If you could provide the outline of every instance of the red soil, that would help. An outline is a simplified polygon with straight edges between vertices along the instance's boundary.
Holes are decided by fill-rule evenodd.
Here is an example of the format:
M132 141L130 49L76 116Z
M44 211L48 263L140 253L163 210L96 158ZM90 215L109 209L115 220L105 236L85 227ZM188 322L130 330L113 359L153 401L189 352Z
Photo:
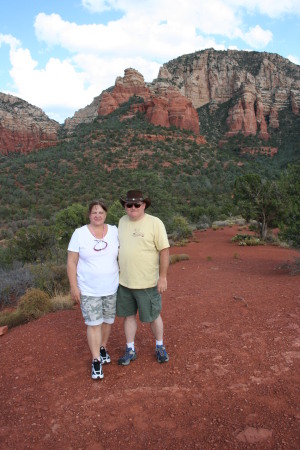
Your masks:
M109 348L113 363L104 367L105 379L95 381L90 378L90 356L86 341L86 331L79 308L48 315L39 320L11 330L0 338L1 354L1 389L0 448L5 449L163 449L284 449L300 449L300 399L299 390L300 334L299 313L300 301L299 276L292 276L278 266L299 255L295 251L271 246L241 247L231 243L231 238L237 231L236 227L222 230L197 233L198 242L193 242L182 248L172 248L170 253L187 253L191 259L170 266L168 291L163 297L163 314L165 329L165 343L171 360L166 364L157 364L154 355L154 342L148 326L139 323L136 341L138 359L127 367L118 366L116 360L124 351L124 338L121 319L117 319L112 332Z

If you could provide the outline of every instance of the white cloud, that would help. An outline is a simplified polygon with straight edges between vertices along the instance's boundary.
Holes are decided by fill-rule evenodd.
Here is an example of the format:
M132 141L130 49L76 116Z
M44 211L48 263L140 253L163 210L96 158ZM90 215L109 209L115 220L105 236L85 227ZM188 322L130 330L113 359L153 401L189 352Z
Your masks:
M113 9L118 9L117 3L119 3L117 1L103 0L82 0L82 6L92 12L96 13L100 13L105 11L109 11Z
M254 48L263 48L271 42L273 37L272 32L268 30L264 30L258 25L249 30L247 33L245 33L241 36L246 43Z
M285 15L290 14L300 16L300 4L299 0L236 0L225 0L223 1L234 9L243 8L249 13L259 13L271 18L281 18Z
M10 46L11 48L15 48L21 45L21 42L13 36L9 34L0 34L0 48L2 44L6 44Z
M287 57L289 60L295 64L300 65L300 58L299 58L296 56L292 55L288 55Z
M51 56L43 68L32 57L29 49L22 48L20 42L11 35L0 35L0 45L5 44L10 45L11 76L14 82L16 95L42 108L46 113L58 111L57 120L62 121L66 118L66 114L73 115L76 110L85 106L105 89L113 85L117 76L123 76L124 70L129 67L139 70L148 82L157 77L160 65L181 55L212 47L216 49L237 48L236 38L242 40L247 48L256 49L263 49L272 41L273 33L257 24L250 28L246 25L246 15L252 15L252 23L257 12L272 18L289 13L300 14L300 0L208 0L100 0L81 0L82 7L94 14L95 24L82 25L65 20L60 15L41 13L36 16L34 25L36 36L42 46L44 43ZM117 11L119 17L104 25L100 23L102 12ZM68 58L59 58L57 51L62 50L68 54ZM289 58L294 62L298 58L291 56Z

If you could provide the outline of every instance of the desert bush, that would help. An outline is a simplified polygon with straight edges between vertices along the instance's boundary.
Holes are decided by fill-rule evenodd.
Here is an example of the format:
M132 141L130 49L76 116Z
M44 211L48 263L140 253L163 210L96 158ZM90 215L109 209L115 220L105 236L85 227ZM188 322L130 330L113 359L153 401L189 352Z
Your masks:
M31 288L20 298L18 305L18 309L20 312L29 321L33 319L36 319L51 311L52 309L52 305L51 300L49 295L43 291L39 289Z
M192 229L188 222L186 218L182 216L174 216L170 224L169 223L168 231L170 231L173 239L176 240L180 240L188 238L192 236Z
M69 290L69 283L67 274L66 265L43 264L43 265L30 266L30 269L32 273L35 287L44 291L51 297L55 296L57 293L62 294L66 294Z
M196 227L196 228L200 230L202 229L206 229L210 228L211 224L211 222L210 218L206 215L201 215L198 220Z
M54 311L61 310L72 309L74 306L74 302L71 298L70 295L56 295L55 297L51 298L52 310Z
M231 239L232 242L238 242L240 246L249 246L264 245L265 243L259 239L259 238L252 235L248 235L238 234Z
M9 312L4 312L0 313L0 326L4 326L7 325L9 329L25 323L29 321L19 309Z
M172 254L174 255L170 255L170 264L174 264L174 263L185 260L190 260L189 255L185 254Z
M33 286L33 278L31 273L28 267L13 268L15 269L6 270L0 269L0 309L8 307L15 307L17 303L20 296L24 295L27 289Z

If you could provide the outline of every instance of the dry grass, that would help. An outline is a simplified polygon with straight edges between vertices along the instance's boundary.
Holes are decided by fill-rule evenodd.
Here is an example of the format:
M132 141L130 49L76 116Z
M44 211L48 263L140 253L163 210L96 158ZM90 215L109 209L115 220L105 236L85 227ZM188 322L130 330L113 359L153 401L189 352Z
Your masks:
M4 311L0 313L0 326L4 326L7 325L9 329L36 319L50 312L54 312L60 310L72 309L74 307L74 303L70 296L58 294L55 297L51 298L44 292L38 289L29 289L20 300L16 309L11 311Z
M174 263L185 260L190 260L189 255L185 254L172 254L174 255L170 255L170 264L174 264Z

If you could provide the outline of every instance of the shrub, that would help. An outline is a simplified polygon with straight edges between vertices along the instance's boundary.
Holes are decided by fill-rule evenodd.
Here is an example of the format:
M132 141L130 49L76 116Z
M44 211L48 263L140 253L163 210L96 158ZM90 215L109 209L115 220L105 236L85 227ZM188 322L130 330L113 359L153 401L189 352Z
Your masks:
M174 263L185 260L190 260L189 255L185 254L172 254L174 255L170 255L170 264L174 264Z
M18 305L18 309L20 312L28 321L32 319L36 319L51 311L52 309L52 305L50 297L48 294L39 289L33 288L27 291L21 298Z
M58 294L66 294L69 290L69 283L66 266L65 264L61 265L46 264L42 265L36 266L31 266L31 270L34 280L34 286L44 291L52 297Z
M20 296L24 295L27 289L33 286L33 278L28 267L20 267L15 269L7 270L0 270L0 309L8 307L15 307L17 303Z
M0 326L4 326L7 325L9 329L10 328L26 323L28 321L27 319L22 312L18 309L17 310L10 312L4 312L0 313Z
M74 306L74 302L71 298L70 295L64 295L66 296L60 295L58 295L51 299L52 309L54 311L61 310L72 309Z
M210 218L206 215L201 215L197 223L196 228L200 230L202 229L206 229L210 228L211 222Z
M192 230L186 218L182 216L174 216L170 225L170 230L172 234L172 236L174 240L178 240L188 238L192 236Z
M259 238L252 235L248 235L238 234L231 239L232 242L238 242L240 246L247 246L264 245L265 243L259 239Z

